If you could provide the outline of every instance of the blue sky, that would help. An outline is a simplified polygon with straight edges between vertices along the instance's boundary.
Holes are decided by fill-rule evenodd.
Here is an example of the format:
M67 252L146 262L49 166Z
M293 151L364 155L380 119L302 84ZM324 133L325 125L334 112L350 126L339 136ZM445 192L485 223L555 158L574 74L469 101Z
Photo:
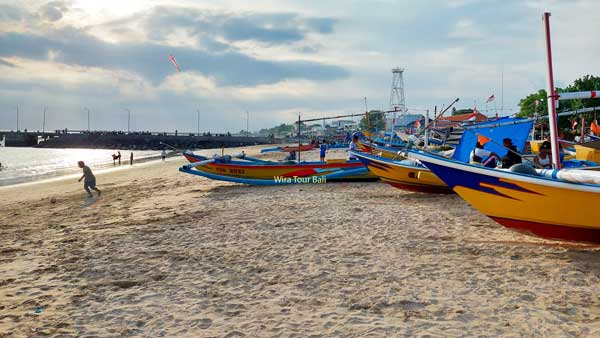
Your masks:
M472 107L476 102L479 109L485 109L484 101L494 93L497 109L503 101L506 115L517 110L519 99L545 86L545 54L541 14L550 10L557 86L563 86L586 74L600 75L597 59L600 49L591 32L598 31L597 9L593 1L489 1L483 0L405 1L380 0L376 1L242 1L235 0L193 1L185 0L163 1L0 1L0 129L14 129L16 125L16 106L20 111L19 128L42 129L42 111L47 107L46 129L87 129L87 107L91 112L91 128L99 130L126 130L128 109L132 111L132 129L196 131L197 109L200 113L201 131L236 132L245 128L245 112L249 110L251 130L294 121L300 111L305 118L330 116L364 111L364 96L370 109L388 109L393 67L405 68L405 92L407 107L417 109L438 107L460 97L458 108ZM170 53L176 57L183 72L178 72L168 59ZM504 80L504 97L501 88L502 72Z

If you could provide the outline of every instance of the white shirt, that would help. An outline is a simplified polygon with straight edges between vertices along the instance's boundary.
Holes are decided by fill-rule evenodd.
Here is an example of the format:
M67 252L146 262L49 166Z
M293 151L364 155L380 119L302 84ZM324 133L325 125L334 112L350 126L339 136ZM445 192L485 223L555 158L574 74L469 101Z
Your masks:
M356 151L357 149L356 143L354 142L350 142L349 146L349 150L352 151ZM355 160L359 158L357 158L352 155L350 153L348 159L351 160Z
M541 166L546 166L550 164L550 156L547 155L545 159L543 159L538 155L537 154L538 162Z
M470 161L472 162L476 162L474 160L474 156L477 156L484 160L491 155L491 152L487 150L479 148L475 148L471 153L470 157Z

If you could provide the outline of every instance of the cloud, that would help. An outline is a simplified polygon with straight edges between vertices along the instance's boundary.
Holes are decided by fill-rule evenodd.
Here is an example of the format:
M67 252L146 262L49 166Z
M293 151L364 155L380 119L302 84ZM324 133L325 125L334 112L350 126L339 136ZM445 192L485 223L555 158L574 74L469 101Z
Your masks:
M456 22L454 26L447 36L460 39L475 39L480 38L484 35L481 27L479 27L476 23L469 19L461 19Z
M17 67L14 64L9 62L5 60L0 58L0 66L15 67Z
M4 4L0 4L0 20L5 21L19 21L23 19L28 16L28 12L21 8L16 6Z
M309 61L278 61L260 60L238 52L212 53L191 48L173 47L150 43L127 43L115 44L106 42L73 28L48 31L44 36L25 33L0 33L0 56L9 57L14 56L39 60L47 60L49 55L54 55L54 61L71 65L133 71L148 79L155 84L159 83L167 76L173 72L173 68L168 59L168 54L174 54L183 69L197 72L214 78L219 85L238 85L243 86L273 83L292 78L303 78L317 81L332 80L347 77L349 73L341 67Z
M189 36L199 40L208 38L214 41L222 40L231 43L246 41L254 41L269 45L274 44L290 44L304 40L307 34L313 33L324 34L332 33L336 20L332 18L308 18L295 13L264 13L242 12L237 13L170 6L159 6L146 13L141 13L137 17L150 39L157 41L167 41L176 30L184 30Z
M57 21L62 19L64 12L68 11L68 7L66 1L52 1L40 7L40 12L41 16L47 20L52 21Z

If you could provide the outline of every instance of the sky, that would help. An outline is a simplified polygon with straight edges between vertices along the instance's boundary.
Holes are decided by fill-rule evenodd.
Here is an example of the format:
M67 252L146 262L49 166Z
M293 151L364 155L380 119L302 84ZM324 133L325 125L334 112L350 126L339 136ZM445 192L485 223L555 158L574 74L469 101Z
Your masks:
M251 131L297 120L299 112L304 119L365 112L365 101L368 109L389 110L393 67L403 67L406 107L414 112L443 106L460 97L457 108L476 108L490 115L503 106L502 116L517 112L519 99L546 86L546 64L542 12L550 11L556 86L562 87L587 74L600 75L600 46L592 35L600 29L595 1L487 0L405 1L383 0L310 0L268 1L262 0L76 1L0 1L0 130L16 130L18 106L20 129L41 130L46 109L46 129L87 129L89 110L91 130L127 130L129 111L131 130L197 132L199 118L201 132L237 132L246 128L247 115ZM169 54L175 56L181 72L169 61ZM492 94L495 99L486 106L485 102Z

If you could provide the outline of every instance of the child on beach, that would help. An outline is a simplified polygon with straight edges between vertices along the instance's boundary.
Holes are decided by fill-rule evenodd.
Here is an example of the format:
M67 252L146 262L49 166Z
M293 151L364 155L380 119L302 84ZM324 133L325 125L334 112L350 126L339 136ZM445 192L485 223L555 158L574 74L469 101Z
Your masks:
M85 178L84 183L84 188L88 194L89 198L93 197L92 192L91 194L90 188L98 192L98 198L101 194L101 191L97 188L96 187L96 182L95 177L89 167L85 165L83 161L79 161L78 166L83 169L83 173L82 177L78 180L79 182L83 179Z
M358 144L359 138L359 136L358 135L354 135L352 138L352 140L349 145L349 150L352 151L357 151L358 147L357 142ZM353 155L349 154L348 159L349 160L358 160L358 158Z

